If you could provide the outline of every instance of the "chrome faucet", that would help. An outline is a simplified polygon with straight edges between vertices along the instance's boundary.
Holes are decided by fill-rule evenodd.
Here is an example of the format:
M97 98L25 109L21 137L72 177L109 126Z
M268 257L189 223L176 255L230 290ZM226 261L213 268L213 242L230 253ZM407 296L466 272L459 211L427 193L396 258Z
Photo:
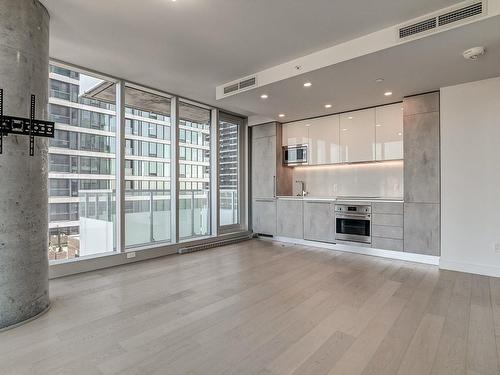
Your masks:
M303 197L307 195L308 193L305 189L305 182L301 180L297 180L296 183L300 183L301 185L301 193L300 191L298 195L297 193L297 196L301 196Z

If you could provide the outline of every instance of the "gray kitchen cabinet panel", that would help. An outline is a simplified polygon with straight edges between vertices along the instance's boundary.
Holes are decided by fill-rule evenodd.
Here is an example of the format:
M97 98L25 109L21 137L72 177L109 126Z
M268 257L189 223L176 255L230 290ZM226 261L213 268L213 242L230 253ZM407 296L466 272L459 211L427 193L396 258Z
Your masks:
M269 235L276 235L276 200L272 199L254 199L253 202L252 216L253 226L253 232L255 233Z
M372 248L387 250L398 251L403 251L403 240L399 239L382 238L376 237L372 237Z
M439 256L440 254L440 204L404 203L404 251L406 252L430 255Z
M433 112L439 112L440 108L440 99L439 92L432 92L434 93L429 93L405 98L403 104L403 109L404 115L412 115Z
M403 215L387 214L377 214L373 213L372 216L372 225L393 226L402 227L403 225Z
M303 201L298 199L277 199L277 235L283 237L304 239L303 214Z
M372 236L379 237L394 239L402 240L403 238L403 227L401 226L390 226L376 225L372 225Z
M334 204L331 202L309 201L304 201L304 239L308 240L324 242L335 242L335 231Z
M252 127L252 139L256 139L259 138L276 136L277 135L276 130L276 123L270 123L268 124L260 125Z
M433 112L429 113L419 114L404 117L404 186L405 202L439 203L440 199L440 146L439 135L439 112Z
M403 215L404 211L403 203L401 202L372 202L372 213L379 214L394 214Z
M252 196L255 198L270 198L275 197L276 193L276 138L275 136L253 139L252 144Z

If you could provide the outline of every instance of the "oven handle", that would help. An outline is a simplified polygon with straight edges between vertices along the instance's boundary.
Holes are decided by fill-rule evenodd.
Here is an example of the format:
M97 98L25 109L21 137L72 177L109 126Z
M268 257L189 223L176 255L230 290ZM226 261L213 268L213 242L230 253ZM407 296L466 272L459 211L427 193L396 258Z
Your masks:
M336 213L335 218L344 219L364 219L371 220L371 214L370 214L364 215L366 214L361 215L349 214L350 215L341 214L337 214Z

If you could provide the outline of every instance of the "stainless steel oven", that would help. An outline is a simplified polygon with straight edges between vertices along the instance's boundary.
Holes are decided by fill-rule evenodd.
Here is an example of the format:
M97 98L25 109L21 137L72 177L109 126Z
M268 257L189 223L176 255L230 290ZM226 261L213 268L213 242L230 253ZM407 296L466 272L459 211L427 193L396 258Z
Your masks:
M335 207L335 236L336 240L355 242L367 244L371 244L371 205L358 205L336 204Z
M292 166L293 165L298 165L307 164L308 160L308 146L305 144L299 144L301 145L287 146L283 146L283 164Z

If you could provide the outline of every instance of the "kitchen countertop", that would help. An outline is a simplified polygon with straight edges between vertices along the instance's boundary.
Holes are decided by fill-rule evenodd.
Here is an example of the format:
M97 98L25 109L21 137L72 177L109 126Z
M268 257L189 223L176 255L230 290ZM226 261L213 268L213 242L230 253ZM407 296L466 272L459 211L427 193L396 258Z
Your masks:
M307 201L322 201L343 202L341 203L350 202L381 202L398 203L402 203L405 201L401 198L395 198L373 197L327 197L305 196L306 197L298 196L277 196L276 199L302 200Z

